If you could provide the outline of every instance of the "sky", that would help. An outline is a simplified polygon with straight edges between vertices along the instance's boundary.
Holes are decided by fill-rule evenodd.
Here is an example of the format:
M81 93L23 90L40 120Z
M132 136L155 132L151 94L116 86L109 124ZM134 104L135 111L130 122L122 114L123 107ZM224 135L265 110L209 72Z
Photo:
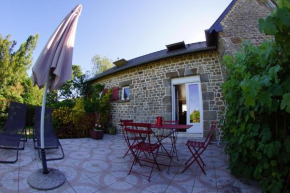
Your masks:
M56 28L69 12L78 4L82 4L83 8L78 24L76 33L73 59L73 63L81 66L83 72L90 71L92 66L91 61L94 55L98 54L102 57L107 57L113 62L123 58L127 60L161 50L167 48L164 46L184 40L186 44L191 43L205 41L204 30L208 29L218 18L226 8L230 4L231 0L40 0L0 0L0 33L4 38L9 34L11 35L10 40L16 40L18 48L29 36L39 34L39 38L38 43L33 55L33 64L37 59L44 46ZM31 68L27 73L31 76Z

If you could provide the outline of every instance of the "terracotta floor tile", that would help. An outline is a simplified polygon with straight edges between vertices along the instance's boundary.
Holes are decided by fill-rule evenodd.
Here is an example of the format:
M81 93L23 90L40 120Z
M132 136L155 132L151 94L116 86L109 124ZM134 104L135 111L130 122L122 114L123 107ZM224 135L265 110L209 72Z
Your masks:
M216 175L208 175L210 174L206 175L197 176L194 183L194 187L209 188L217 188L217 182L215 176Z
M72 183L69 183L73 190L78 193L93 193L97 191L97 190L101 190L102 188L99 184L90 179L85 179L87 180L84 180Z
M181 173L185 166L184 164L191 155L185 145L187 138L179 136L176 144L178 153L179 161L174 156L168 175L166 167L160 165L161 171L154 167L150 183L148 177L134 173L128 174L130 168L133 161L133 157L130 152L124 159L123 157L128 148L122 135L105 135L103 140L93 140L89 138L73 139L61 139L60 141L65 153L65 159L46 162L48 167L58 169L64 173L66 177L66 182L61 186L53 190L45 191L39 191L30 187L27 182L28 176L37 169L42 168L42 163L39 158L37 150L34 149L33 141L29 138L24 151L19 151L19 160L13 164L0 164L0 193L5 192L59 192L76 193L89 192L112 193L132 192L136 193L140 192L149 193L164 192L168 193L189 192L238 192L253 193L260 192L258 183L248 180L234 178L227 169L229 156L224 153L223 146L218 146L212 143L202 157L205 163L205 170L207 175L203 174L197 163L193 163L184 173ZM0 158L11 159L15 158L15 151L3 150L0 149ZM146 175L150 174L150 168L146 167L141 167L138 163L134 165L133 170ZM46 157L59 156L60 150L49 150ZM167 156L158 156L158 162L169 163ZM164 146L170 151L170 140L166 140Z
M11 179L3 180L3 178L0 182L0 191L2 191L4 193L8 192L11 193L18 193L18 188L19 180L17 179Z
M158 180L158 179L155 180L151 179L151 182L148 183L140 187L140 189L137 189L136 193L137 192L142 192L146 191L153 192L165 192L166 190L169 186L171 182L171 181Z
M119 193L123 192L130 193L137 192L135 191L139 188L138 187L124 181L120 180L121 181L118 181L103 189L104 192L107 192L105 191L112 193Z
M213 188L207 188L197 187L193 187L192 193L216 193L219 191L217 189Z
M103 174L96 175L91 177L91 181L92 180L98 184L103 188L107 187L111 185L120 180L119 178L115 176L108 173L101 173Z

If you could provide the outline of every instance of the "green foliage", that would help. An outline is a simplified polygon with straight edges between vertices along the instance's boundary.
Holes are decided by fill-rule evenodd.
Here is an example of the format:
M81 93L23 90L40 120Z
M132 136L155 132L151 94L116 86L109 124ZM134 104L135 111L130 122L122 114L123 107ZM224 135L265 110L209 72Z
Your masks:
M82 74L82 72L80 66L76 65L73 65L72 68L73 73L72 78L72 79L67 81L62 85L58 91L59 97L59 99L65 100L64 99L78 98L84 96L87 91L88 83L84 81L86 81L86 76Z
M110 101L112 96L111 93L112 92L110 88L105 94L101 92L104 90L104 85L100 84L94 84L96 85L91 85L90 89L89 89L91 94L87 97L84 100L84 108L86 112L93 112L98 114L97 123L100 124L105 130L107 127L107 122L109 117L109 113L111 109L111 105Z
M114 66L110 60L108 58L104 57L101 58L99 55L95 55L92 59L91 61L93 66L92 69L92 74L93 76L97 74L99 74L106 71L107 70L113 67Z
M72 99L69 99L65 100L58 102L54 104L49 104L48 106L52 108L59 108L63 107L72 108L70 109L74 108L74 107L76 103L76 101Z
M77 104L73 109L69 107L63 107L65 106L53 110L53 122L54 128L58 129L57 130L57 134L59 138L69 138L67 137L73 138L77 137L79 138L84 137L88 137L89 136L89 132L92 128L94 125L94 115L89 113L84 112L82 105L78 102L82 103L78 100Z
M190 114L190 121L193 123L199 123L200 121L200 111L196 110L194 110L193 113Z
M27 104L35 106L41 106L42 102L43 94L44 94L44 90L39 88L36 84L36 86L33 86L32 82L30 77L29 77L25 79L22 84L24 89L24 93L21 95L25 104Z
M17 51L14 51L14 48L17 43L9 40L10 36L3 38L0 34L0 95L4 98L8 100L30 104L37 105L41 103L42 93L36 89L32 87L32 82L27 76L27 70L31 67L32 61L32 55L37 43L38 35L34 36L29 36L29 38L21 45Z
M59 107L64 103L60 103L59 101L68 100L74 100L72 108L75 104L75 100L78 98L84 97L88 91L89 86L87 81L86 83L87 76L84 73L83 75L80 66L76 65L73 65L72 68L73 74L71 79L65 82L58 90L59 91L52 91L48 93L47 98L47 104L52 107L58 108Z
M281 7L274 11L266 20L260 19L259 24L261 31L269 35L274 35L275 41L269 40L256 47L247 42L243 46L240 52L237 53L234 58L225 55L224 59L227 70L226 81L222 86L225 99L227 104L226 119L226 123L223 129L224 136L227 143L226 150L230 156L230 163L229 167L233 174L255 179L259 180L263 192L281 192L290 190L289 180L290 172L290 130L288 126L290 118L290 67L289 63L290 59L290 7L288 1L287 6Z

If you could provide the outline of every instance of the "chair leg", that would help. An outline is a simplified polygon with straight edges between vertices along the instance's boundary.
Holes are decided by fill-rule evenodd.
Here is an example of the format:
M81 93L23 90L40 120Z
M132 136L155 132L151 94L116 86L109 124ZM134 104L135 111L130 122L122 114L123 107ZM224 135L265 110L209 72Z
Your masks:
M201 155L203 151L202 150L199 154L198 151L201 149L196 150L193 146L193 148L195 152L195 153L192 151L190 147L187 148L190 150L190 151L192 155L187 161L185 164L186 165L182 172L180 173L182 173L186 170L196 161L199 166L204 174L206 175L204 168L204 166L206 166L201 157ZM195 159L188 164L188 162L193 158ZM201 164L202 162L202 166Z
M173 153L174 153L178 161L179 161L177 150L176 145L176 137L174 133L173 132L173 136L171 138L171 144L172 142L171 148L171 152L170 152L173 157Z
M128 153L129 153L130 149L128 149L124 155L123 158L125 158Z

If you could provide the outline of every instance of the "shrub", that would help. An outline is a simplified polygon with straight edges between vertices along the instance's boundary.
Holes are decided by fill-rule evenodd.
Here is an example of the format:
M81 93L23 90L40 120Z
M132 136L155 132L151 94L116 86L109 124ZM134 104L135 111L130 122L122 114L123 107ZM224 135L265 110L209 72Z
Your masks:
M267 19L259 21L260 30L264 32L268 35L273 35L275 39L266 41L257 48L249 43L245 43L241 51L236 54L234 58L225 55L224 59L227 70L226 82L222 85L224 95L227 105L226 116L226 126L223 128L225 140L227 141L226 150L230 156L230 162L229 167L233 174L257 179L262 187L263 192L289 192L290 188L289 184L290 178L290 130L288 125L290 118L290 67L289 63L290 59L290 9L285 6L281 6L271 14Z
M112 96L111 95L111 89L110 89L105 93L103 93L104 87L104 85L98 84L92 86L91 91L92 94L86 98L84 100L84 108L86 112L88 112L95 113L99 115L96 121L96 123L100 124L105 130L106 133L107 131L107 127L108 123L109 113L111 109L111 105L110 101Z

